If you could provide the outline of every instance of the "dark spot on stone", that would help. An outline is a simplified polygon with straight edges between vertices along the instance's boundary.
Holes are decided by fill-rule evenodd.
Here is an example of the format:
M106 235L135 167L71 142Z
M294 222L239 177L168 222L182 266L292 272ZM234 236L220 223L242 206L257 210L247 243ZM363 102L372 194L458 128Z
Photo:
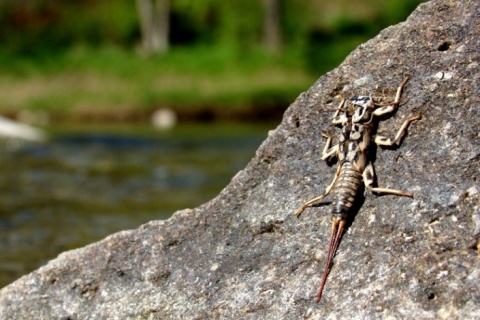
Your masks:
M437 50L440 51L446 51L450 48L451 44L451 42L447 41L444 42L438 46Z
M435 294L431 291L429 290L425 293L427 294L427 298L430 300L434 299L435 298Z
M274 233L278 227L278 225L282 223L281 221L274 221L272 222L267 222L269 223L262 222L258 231L254 234L257 235L268 233Z
M176 239L169 239L171 240L167 242L166 245L168 247L174 246L178 244L180 242Z

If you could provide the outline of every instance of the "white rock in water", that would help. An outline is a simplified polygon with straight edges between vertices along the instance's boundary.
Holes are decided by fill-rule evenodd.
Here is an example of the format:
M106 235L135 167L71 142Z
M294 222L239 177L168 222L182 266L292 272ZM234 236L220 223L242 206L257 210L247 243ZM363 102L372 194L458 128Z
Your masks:
M175 112L173 110L169 109L162 108L157 110L152 114L151 119L153 125L157 128L163 129L167 129L171 128L176 125L177 121L177 116Z
M0 116L0 137L5 137L36 141L42 141L46 139L45 133L41 130L25 124L20 123L10 119Z

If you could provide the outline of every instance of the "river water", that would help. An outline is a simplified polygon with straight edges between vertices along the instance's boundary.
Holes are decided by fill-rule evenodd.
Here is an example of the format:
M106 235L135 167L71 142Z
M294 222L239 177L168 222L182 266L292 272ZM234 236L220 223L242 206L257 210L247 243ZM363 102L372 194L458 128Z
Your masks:
M59 253L97 241L117 231L135 228L151 220L166 219L177 210L195 207L215 197L237 172L245 167L273 125L219 124L192 124L178 126L168 131L158 131L144 125L82 126L49 129L51 139L44 143L23 143L12 140L0 141L0 288L56 257Z

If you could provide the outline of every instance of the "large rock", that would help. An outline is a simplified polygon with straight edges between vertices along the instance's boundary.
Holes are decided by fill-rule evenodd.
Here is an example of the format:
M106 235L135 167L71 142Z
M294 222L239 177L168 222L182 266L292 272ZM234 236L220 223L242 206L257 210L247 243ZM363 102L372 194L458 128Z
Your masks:
M480 4L478 0L439 0L422 4L406 22L386 29L373 39L356 49L341 66L324 76L292 104L278 127L259 148L255 157L215 199L196 209L179 211L168 221L154 221L134 230L117 233L99 242L80 249L64 253L46 265L6 287L0 293L0 319L198 319L223 318L270 319L379 318L480 319L480 267L477 255L480 230L480 181L479 176L480 142L479 28ZM392 137L408 115L423 114L423 119L412 124L401 146L397 149L377 150L375 162L379 186L414 191L415 199L367 194L362 206L352 221L340 245L321 304L314 303L325 258L330 227L329 205L307 209L299 220L291 215L302 202L321 193L332 179L335 169L319 159L325 142L321 130L338 133L338 129L328 127L332 112L324 109L337 105L339 93L347 95L370 92L376 96L391 97L406 73L412 76L404 91L402 105L396 114L380 123L380 130Z

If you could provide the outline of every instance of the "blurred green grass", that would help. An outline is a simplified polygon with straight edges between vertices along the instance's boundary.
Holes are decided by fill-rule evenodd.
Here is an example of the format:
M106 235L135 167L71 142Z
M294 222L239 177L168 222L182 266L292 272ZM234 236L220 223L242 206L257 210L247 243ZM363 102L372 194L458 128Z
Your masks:
M0 112L14 114L21 110L44 111L56 116L73 118L88 115L92 116L111 113L148 113L160 107L168 107L184 113L207 109L219 114L247 113L263 106L285 107L312 84L316 77L306 71L300 59L289 53L272 57L260 49L246 54L223 48L193 47L172 49L167 55L145 57L135 52L113 47L106 47L91 49L84 47L78 47L36 64L27 58L15 60L5 59L0 74Z
M323 74L339 65L349 52L383 28L406 18L421 0L367 0L357 1L349 0L316 2L309 0L284 2L281 23L284 46L277 54L267 53L260 40L261 14L244 16L248 6L240 10L235 4L215 1L204 3L183 1L175 2L172 8L172 47L166 54L144 56L137 50L140 37L135 7L129 0L92 4L86 1L53 4L44 0L38 0L37 6L9 5L5 2L0 13L0 20L10 26L0 31L0 113L15 117L24 110L46 114L53 120L144 120L159 107L175 109L180 118L201 119L277 119L300 93L306 90ZM215 16L208 8L219 9ZM248 4L258 6L257 2L250 0ZM191 40L184 34L191 34Z

